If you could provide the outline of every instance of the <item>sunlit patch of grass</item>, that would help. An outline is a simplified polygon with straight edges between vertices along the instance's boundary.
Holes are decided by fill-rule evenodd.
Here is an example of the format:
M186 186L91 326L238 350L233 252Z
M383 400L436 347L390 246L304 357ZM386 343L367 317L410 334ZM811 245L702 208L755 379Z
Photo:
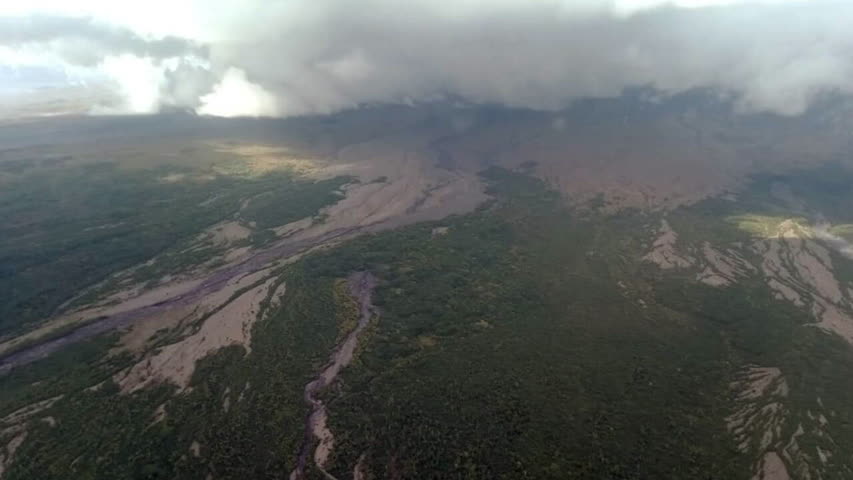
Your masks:
M236 155L231 161L219 163L212 168L219 175L250 177L258 177L268 173L285 171L300 175L309 176L319 174L321 167L316 160L295 153L286 148L261 145L248 144L244 145L218 144L213 147L218 152Z
M725 220L739 229L748 233L752 236L766 238L778 235L780 225L786 221L790 221L801 227L808 224L808 220L801 217L771 216L755 214L743 214L726 217Z

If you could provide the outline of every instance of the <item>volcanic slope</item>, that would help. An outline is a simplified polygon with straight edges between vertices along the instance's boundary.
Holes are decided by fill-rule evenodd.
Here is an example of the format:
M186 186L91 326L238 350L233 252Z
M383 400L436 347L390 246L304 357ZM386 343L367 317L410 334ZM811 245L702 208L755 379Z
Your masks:
M280 478L290 472L313 478L849 478L853 435L849 428L853 285L849 244L852 174L838 159L845 145L831 128L808 157L798 155L809 146L782 139L780 125L790 127L788 138L806 137L822 119L748 119L671 103L647 106L638 120L615 114L635 110L601 100L557 114L460 107L366 109L317 119L201 123L155 145L109 134L101 144L25 145L3 152L4 211L10 279L41 285L60 272L69 290L38 293L52 302L46 312L30 309L39 302L7 303L3 307L28 314L27 322L4 325L0 445L3 478ZM352 359L306 401L306 386L324 373L343 341L353 338ZM369 273L375 315L362 316L345 279ZM74 195L44 200L25 195L32 181L61 187ZM79 269L96 252L116 255L122 268ZM306 430L306 419L317 401L324 407L323 425ZM74 206L65 224L50 216L56 205ZM155 234L139 244L138 221ZM31 251L16 258L13 246L26 240ZM714 176L702 169L712 158L721 160ZM650 137L670 147L651 148ZM115 207L102 215L92 205Z

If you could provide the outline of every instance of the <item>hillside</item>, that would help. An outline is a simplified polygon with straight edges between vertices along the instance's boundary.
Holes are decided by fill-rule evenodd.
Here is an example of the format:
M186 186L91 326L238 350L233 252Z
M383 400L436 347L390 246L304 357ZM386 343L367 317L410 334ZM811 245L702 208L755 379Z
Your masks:
M596 478L853 479L853 382L853 201L843 106L796 118L739 115L696 94L638 108L635 98L581 102L564 112L544 113L458 105L365 108L332 116L281 120L219 120L187 117L50 119L0 132L8 147L0 153L0 285L5 293L0 306L0 475L5 479L452 478Z

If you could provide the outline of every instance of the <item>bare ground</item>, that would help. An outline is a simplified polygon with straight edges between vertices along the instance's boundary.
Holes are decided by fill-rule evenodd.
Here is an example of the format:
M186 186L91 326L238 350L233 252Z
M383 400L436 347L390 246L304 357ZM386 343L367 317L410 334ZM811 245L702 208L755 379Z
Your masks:
M114 379L120 385L122 393L130 393L145 387L153 382L169 381L177 386L181 392L188 386L197 361L223 347L230 345L242 345L250 354L251 330L260 312L260 304L266 298L275 279L271 278L264 283L244 293L205 320L197 332L175 343L162 347L155 355L145 357L127 371L117 374Z
M680 253L677 249L676 244L678 237L677 233L673 230L667 221L664 218L658 231L659 235L653 243L652 250L642 259L656 264L662 269L685 268L692 266L696 263L695 259Z
M844 294L841 286L834 273L831 258L827 249L811 238L811 230L791 220L786 220L779 225L773 237L757 241L753 249L763 256L761 267L770 288L774 290L778 298L789 301L798 306L807 308L817 321L817 326L839 335L853 345L853 306Z
M0 455L0 479L4 475L6 468L11 465L17 450L27 437L27 432L23 431L6 443L4 451Z
M251 233L251 229L247 228L237 221L227 221L213 226L206 230L203 235L218 245L226 245L248 238Z
M322 222L307 218L275 229L283 239L271 248L282 248L290 244L304 244L315 240L318 246L327 243L341 232L352 232L351 236L362 232L375 231L426 220L439 219L451 214L469 212L486 199L483 185L474 170L440 168L428 148L429 136L417 135L383 138L341 147L328 158L296 154L279 146L252 144L231 145L225 148L249 158L249 163L259 174L270 169L291 168L297 163L302 174L317 178L325 178L336 175L353 175L361 181L345 187L345 198L321 212ZM170 303L195 290L209 278L221 271L250 260L258 253L244 247L227 252L225 259L228 263L217 271L198 271L194 278L179 278L147 291L138 286L129 287L100 303L60 314L35 330L0 344L0 356L25 344L36 344L25 354L16 356L15 365L46 355L37 351L39 341L63 329L75 328L99 318L120 316L157 305ZM206 234L219 242L230 243L246 236L248 229L236 222L225 222L214 227ZM158 308L157 313L134 321L138 323L154 319L163 326L174 325L176 314L170 314L171 320L162 316L162 309ZM144 343L145 329L140 329L126 339L136 347ZM11 365L0 365L5 372ZM385 181L373 182L380 177L385 177ZM100 331L97 327L92 327L93 334ZM159 329L151 326L149 333ZM287 261L286 256L275 261Z
M776 452L767 452L762 458L759 470L753 478L753 480L790 480L790 476L784 463Z
M756 273L761 273L776 299L787 301L807 310L816 320L815 326L838 335L853 345L853 304L836 276L829 251L813 237L811 228L789 219L779 223L772 232L767 232L767 237L755 240L750 249L761 257L760 266L753 265L733 249L720 249L705 241L701 246L702 258L693 258L680 250L677 243L679 237L666 220L662 220L660 229L650 251L642 259L656 264L662 269L687 269L693 267L701 267L696 280L718 288L736 283L738 279Z

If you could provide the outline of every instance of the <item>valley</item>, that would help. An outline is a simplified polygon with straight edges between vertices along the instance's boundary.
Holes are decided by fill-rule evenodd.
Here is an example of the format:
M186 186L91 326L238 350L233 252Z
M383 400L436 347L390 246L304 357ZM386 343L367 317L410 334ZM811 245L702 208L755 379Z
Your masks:
M601 100L559 114L467 108L375 108L328 117L268 121L197 120L149 125L144 118L121 120L142 138L161 137L156 147L87 118L80 126L46 122L32 129L88 129L104 138L92 143L43 145L21 133L17 146L0 152L3 274L4 301L0 307L0 475L4 479L114 478L118 479L327 478L685 478L828 479L853 477L853 431L848 420L853 361L853 264L847 243L853 202L841 136L826 132L823 156L802 157L797 142L769 134L758 120L660 105L632 123L612 112L620 107ZM659 129L669 157L644 143L649 129ZM711 173L690 163L704 164L719 159Z

